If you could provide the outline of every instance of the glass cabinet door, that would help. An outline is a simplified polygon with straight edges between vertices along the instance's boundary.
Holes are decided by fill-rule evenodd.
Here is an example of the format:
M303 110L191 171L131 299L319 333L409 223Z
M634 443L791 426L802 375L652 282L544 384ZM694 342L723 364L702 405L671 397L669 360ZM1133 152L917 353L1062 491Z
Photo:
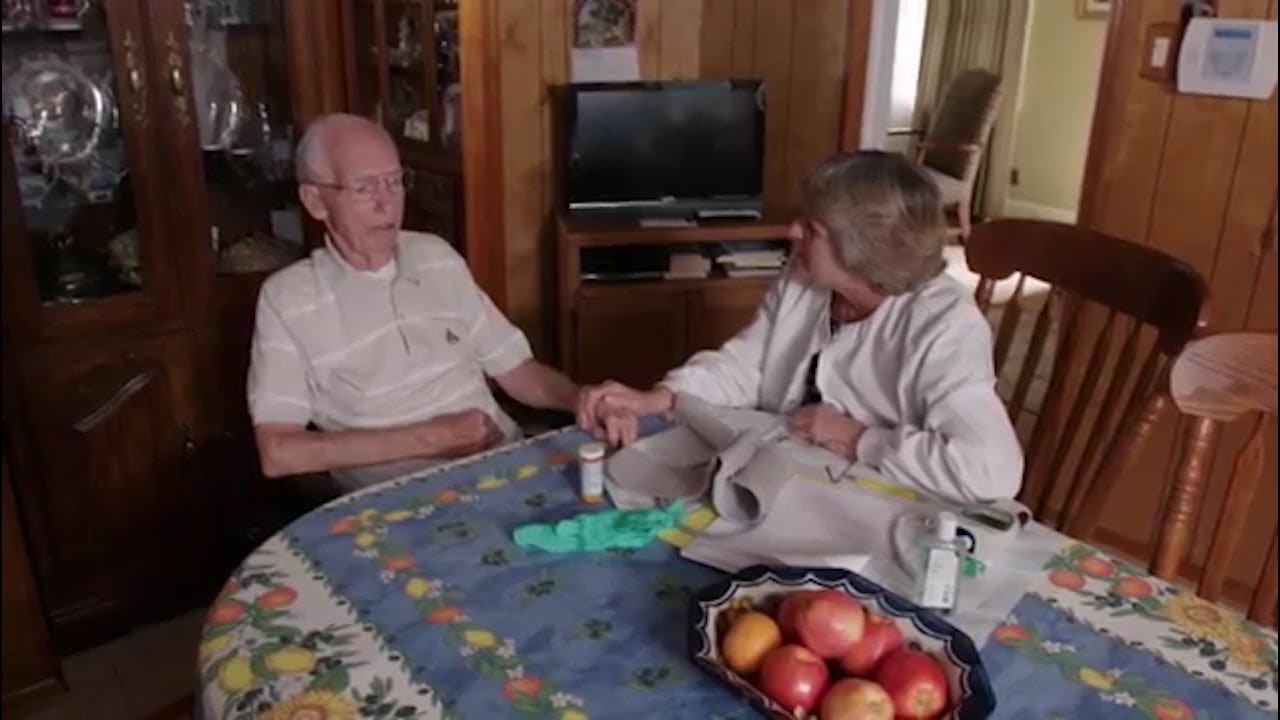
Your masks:
M458 14L456 2L445 0L346 0L349 46L348 83L350 103L354 111L382 122L402 146L422 151L457 150L460 146L460 108Z
M301 209L294 180L293 148L300 130L293 121L284 14L285 0L188 0L186 7L187 40L185 49L190 79L189 93L197 132L187 134L198 143L203 185L201 194L208 206L209 241L219 275L248 275L266 273L287 265L306 253Z
M156 160L145 139L152 126L139 9L134 0L5 0L3 4L3 98L5 137L5 259L31 268L5 267L5 282L24 287L22 294L23 315L76 314L68 309L95 303L131 307L130 311L110 314L116 319L152 318L172 312L175 283L168 277L158 225L149 221L161 213L148 187L156 174Z

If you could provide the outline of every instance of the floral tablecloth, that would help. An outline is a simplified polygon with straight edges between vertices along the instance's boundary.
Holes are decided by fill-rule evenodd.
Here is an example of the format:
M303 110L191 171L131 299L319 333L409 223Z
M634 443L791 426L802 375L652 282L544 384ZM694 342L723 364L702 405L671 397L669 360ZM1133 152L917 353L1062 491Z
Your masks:
M570 431L555 433L420 477L392 482L336 501L297 520L254 552L232 576L209 611L200 646L201 716L206 719L353 720L360 718L559 718L750 718L755 712L687 660L685 631L688 594L718 577L717 571L683 560L675 549L685 531L640 550L563 556L521 550L510 541L513 528L526 523L555 521L588 510L575 498L574 449L588 438ZM1276 718L1277 636L1081 544L1069 543L1057 554L981 650L998 696L997 718Z

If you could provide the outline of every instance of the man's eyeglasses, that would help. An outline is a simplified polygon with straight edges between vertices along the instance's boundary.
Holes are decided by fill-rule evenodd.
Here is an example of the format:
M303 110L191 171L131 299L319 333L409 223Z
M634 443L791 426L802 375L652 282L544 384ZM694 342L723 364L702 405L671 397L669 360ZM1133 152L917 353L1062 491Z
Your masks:
M345 184L314 182L305 183L321 187L327 187L350 193L354 200L361 203L373 203L377 198L380 190L390 195L401 195L412 187L414 177L411 170L407 169L382 176L363 178L353 183Z

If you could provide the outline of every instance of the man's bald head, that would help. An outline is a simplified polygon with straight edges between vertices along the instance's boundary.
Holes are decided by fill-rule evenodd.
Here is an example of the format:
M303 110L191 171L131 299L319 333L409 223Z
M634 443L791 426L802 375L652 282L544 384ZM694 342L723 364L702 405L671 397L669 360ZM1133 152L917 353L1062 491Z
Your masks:
M363 117L347 114L331 114L319 117L308 126L297 147L295 159L299 198L309 214L324 224L336 250L352 265L361 269L375 269L390 260L397 243L404 210L406 177L394 142L381 126Z
M297 146L295 154L295 174L298 182L333 183L340 173L343 150L367 147L371 144L394 148L394 143L388 132L380 125L362 116L344 113L333 113L319 116L309 124Z

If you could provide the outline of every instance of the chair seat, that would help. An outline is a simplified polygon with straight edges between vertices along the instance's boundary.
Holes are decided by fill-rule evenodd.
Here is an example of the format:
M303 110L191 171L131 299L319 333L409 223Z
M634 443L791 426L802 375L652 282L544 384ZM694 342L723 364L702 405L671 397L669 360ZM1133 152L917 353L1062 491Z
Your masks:
M963 181L929 167L925 166L923 168L939 189L944 205L954 205L964 201L967 190L966 185Z

